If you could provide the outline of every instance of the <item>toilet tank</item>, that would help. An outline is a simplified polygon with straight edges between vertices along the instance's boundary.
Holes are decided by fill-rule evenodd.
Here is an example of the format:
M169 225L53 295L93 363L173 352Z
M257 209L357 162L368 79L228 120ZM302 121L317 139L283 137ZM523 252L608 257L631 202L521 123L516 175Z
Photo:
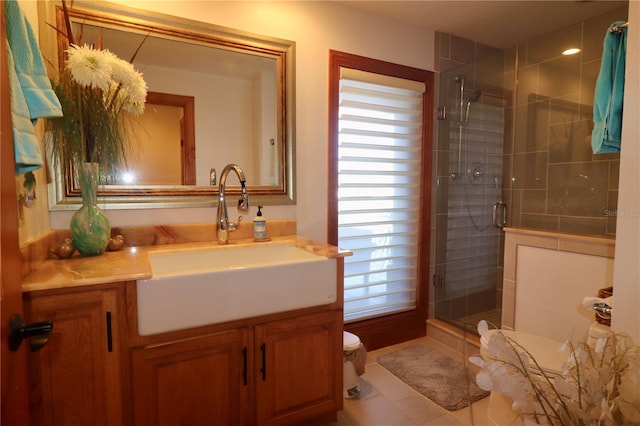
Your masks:
M594 312L582 306L582 299L587 296L597 296L599 289L612 285L613 269L613 258L552 249L520 245L517 250L516 269L515 302L514 329L561 341L569 339L574 341L583 339L594 320Z

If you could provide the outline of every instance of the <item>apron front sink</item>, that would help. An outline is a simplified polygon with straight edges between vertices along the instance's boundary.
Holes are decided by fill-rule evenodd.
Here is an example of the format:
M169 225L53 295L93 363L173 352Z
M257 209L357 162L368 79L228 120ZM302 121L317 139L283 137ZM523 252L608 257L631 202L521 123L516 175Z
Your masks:
M137 295L138 333L143 336L207 325L291 310L333 303L337 300L336 287L337 259L318 255L289 243L262 243L243 245L232 245L150 253L149 258L153 277L136 283Z

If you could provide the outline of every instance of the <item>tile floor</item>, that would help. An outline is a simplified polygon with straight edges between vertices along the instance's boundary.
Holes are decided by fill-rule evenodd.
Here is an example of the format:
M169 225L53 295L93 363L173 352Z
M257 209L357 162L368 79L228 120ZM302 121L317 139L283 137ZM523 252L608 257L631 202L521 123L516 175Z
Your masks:
M477 333L477 326L480 320L485 320L494 328L501 328L501 323L502 311L498 309L482 312L459 318L450 320L454 324L461 329L465 329L471 333Z
M369 352L367 356L366 372L360 379L360 385L361 393L359 398L345 400L343 410L338 413L338 421L332 425L343 426L493 426L492 422L487 418L488 398L483 399L462 410L451 412L439 406L416 391L377 363L377 357L384 354L401 348L419 343L434 347L452 357L462 360L461 355L447 347L428 337L425 337Z

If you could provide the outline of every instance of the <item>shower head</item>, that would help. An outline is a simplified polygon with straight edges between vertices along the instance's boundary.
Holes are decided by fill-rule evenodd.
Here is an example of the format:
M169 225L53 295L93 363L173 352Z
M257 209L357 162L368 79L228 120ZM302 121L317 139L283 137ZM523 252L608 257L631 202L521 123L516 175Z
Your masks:
M477 89L471 93L471 94L468 100L468 103L473 103L477 101L480 97L482 93L481 90Z
M470 107L471 103L473 103L477 102L481 95L481 90L477 89L473 91L468 99L466 106L466 112L464 120L464 123L468 123L469 119Z

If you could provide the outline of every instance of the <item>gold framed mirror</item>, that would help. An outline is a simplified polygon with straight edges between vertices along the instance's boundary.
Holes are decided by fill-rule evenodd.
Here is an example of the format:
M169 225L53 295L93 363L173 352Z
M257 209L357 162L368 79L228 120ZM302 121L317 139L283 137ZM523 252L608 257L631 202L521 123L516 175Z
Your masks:
M151 132L153 125L146 124L147 117L141 117L144 139L119 177L99 188L100 203L108 208L161 208L216 205L218 189L212 182L211 168L219 173L229 162L240 165L247 176L247 186L253 202L267 205L295 203L294 178L294 84L295 42L258 35L197 21L101 2L75 2L68 12L74 31L81 31L83 44L99 44L127 61L135 55L134 66L143 73L150 93L144 115L177 116L178 136L172 148L152 134L176 134L172 131ZM51 75L55 76L68 46L66 38L52 27L63 28L64 15L59 0L39 3L40 27L43 54L51 64ZM71 179L63 180L60 171L53 169L50 190L50 210L75 209L81 201L79 187ZM175 164L164 163L158 159L160 154L175 160ZM155 176L147 179L141 170L152 170ZM240 192L231 181L227 193ZM156 175L169 170L177 178ZM181 117L188 119L181 124Z

